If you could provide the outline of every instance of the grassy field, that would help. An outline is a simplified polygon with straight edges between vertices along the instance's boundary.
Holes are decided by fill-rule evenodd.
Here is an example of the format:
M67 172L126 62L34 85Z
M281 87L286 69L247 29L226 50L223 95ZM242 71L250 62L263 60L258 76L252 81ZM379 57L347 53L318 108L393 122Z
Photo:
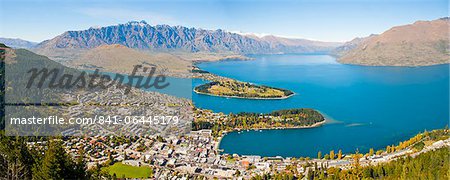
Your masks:
M152 170L151 168L147 166L143 166L139 167L128 165L123 164L120 162L118 162L111 166L103 168L104 171L107 171L112 177L115 173L116 175L116 177L121 178L125 177L126 178L148 178L152 176Z

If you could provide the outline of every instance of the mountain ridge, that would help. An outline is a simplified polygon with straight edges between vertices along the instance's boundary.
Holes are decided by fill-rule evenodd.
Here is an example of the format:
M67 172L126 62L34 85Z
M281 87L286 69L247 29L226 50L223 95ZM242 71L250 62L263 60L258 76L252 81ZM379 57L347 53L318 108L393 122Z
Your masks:
M15 48L27 48L27 49L35 47L38 43L37 42L33 42L25 40L18 38L6 38L0 37L0 42L10 47Z
M346 52L342 52L338 60L340 62L346 64L352 64L374 66L423 66L439 64L448 64L450 57L449 44L450 46L449 33L450 22L449 18L441 18L436 20L426 21L416 21L416 23L393 27L379 35L368 38L356 44L354 48L350 49Z
M229 52L245 54L256 54L279 53L322 51L327 48L332 49L337 45L330 43L329 47L324 44L320 46L314 45L313 41L305 40L296 40L297 44L293 46L286 44L279 40L277 42L245 36L219 29L215 30L206 30L199 28L190 28L182 26L157 25L153 26L148 24L144 21L132 21L127 23L96 28L90 28L86 30L76 31L67 31L56 37L38 44L36 49L59 49L63 48L82 49L91 49L102 45L115 44L120 44L131 48L142 49L146 49L158 51L175 51L198 52Z

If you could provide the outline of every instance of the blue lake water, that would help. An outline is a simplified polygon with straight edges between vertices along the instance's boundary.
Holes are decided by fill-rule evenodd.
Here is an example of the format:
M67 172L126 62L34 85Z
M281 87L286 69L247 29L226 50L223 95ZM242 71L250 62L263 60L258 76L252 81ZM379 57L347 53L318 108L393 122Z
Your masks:
M338 64L333 56L314 54L304 55L290 54L288 55L263 55L253 56L257 60L249 61L232 61L210 62L198 64L200 68L219 75L259 84L289 89L297 93L293 97L282 100L254 100L226 98L195 94L191 95L197 107L209 109L218 112L269 112L274 110L294 108L314 108L326 115L331 121L322 127L307 129L273 130L236 132L230 133L223 138L220 147L226 153L235 153L243 155L252 155L293 157L308 156L315 157L318 151L325 153L334 150L342 149L344 153L354 152L357 148L362 152L367 152L369 148L381 149L391 144L407 139L417 133L425 130L444 128L449 122L449 65L440 65L424 67L373 67ZM205 82L201 80L193 80L194 87Z

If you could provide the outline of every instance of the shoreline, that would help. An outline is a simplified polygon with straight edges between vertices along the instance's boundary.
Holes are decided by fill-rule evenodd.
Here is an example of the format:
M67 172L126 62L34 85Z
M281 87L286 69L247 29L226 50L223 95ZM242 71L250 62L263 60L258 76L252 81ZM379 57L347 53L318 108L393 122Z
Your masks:
M223 57L215 59L200 59L192 60L193 65L201 63L215 62L228 61L251 61L256 59L254 58L248 57L244 55L239 55L235 57Z
M212 96L230 98L244 99L257 100L280 100L287 99L295 95L296 95L296 93L290 90L276 87L272 87L263 85L258 85L251 83L250 84L262 87L266 87L269 88L283 91L287 91L291 92L291 94L283 97L244 97L236 96L222 95L218 95L202 92L197 91L197 88L203 85L205 85L212 82L221 80L220 79L220 78L224 79L234 80L235 81L244 83L248 83L250 82L245 82L233 79L226 77L219 76L214 74L207 71L204 72L207 72L204 74L208 74L212 76L212 78L217 77L215 78L219 78L219 79L220 80L213 79L209 79L204 77L193 77L193 79L200 79L204 80L209 81L209 82L199 85L193 88L193 91L198 94ZM196 66L194 67L200 70L204 71Z
M195 87L193 90L195 93L203 95L213 96L217 97L232 98L244 99L257 100L281 100L289 98L295 95L297 93L293 92L291 94L285 97L268 98L258 97L242 97L236 96L220 95L210 94L208 93L198 92Z
M256 59L254 58L241 57L238 57L234 58L225 58L214 60L194 60L192 61L193 65L199 64L202 63L216 62L229 61L252 61Z
M248 130L258 131L259 130L275 130L294 129L307 129L320 127L328 122L328 119L324 118L324 120L313 124L311 125L304 126L286 127L281 127L263 128L259 128L243 129L234 129L230 131L223 131L221 137L220 135L217 139L217 143L215 146L215 150L219 152L223 151L223 149L219 149L221 142L224 136L228 134L228 133L237 132Z

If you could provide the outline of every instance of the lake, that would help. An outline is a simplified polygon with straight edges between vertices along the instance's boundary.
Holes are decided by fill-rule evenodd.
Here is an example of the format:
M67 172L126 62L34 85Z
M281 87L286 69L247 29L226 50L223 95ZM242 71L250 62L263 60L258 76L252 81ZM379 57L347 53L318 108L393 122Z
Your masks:
M379 149L409 138L420 131L442 128L449 123L449 65L441 65L422 67L374 67L338 64L333 57L321 54L289 54L285 55L253 55L254 61L231 61L209 62L198 64L200 68L209 72L243 81L288 89L297 93L290 98L281 100L257 100L226 98L195 94L191 95L197 107L225 113L248 112L269 112L274 110L296 108L313 108L318 110L328 118L328 123L321 127L306 129L273 130L234 132L230 133L221 140L220 148L226 153L236 153L242 155L250 155L296 157L305 156L316 157L319 150L324 154L330 151L342 149L344 153L351 153L357 149L361 152L366 152L371 148ZM193 86L200 85L206 81L194 79Z

